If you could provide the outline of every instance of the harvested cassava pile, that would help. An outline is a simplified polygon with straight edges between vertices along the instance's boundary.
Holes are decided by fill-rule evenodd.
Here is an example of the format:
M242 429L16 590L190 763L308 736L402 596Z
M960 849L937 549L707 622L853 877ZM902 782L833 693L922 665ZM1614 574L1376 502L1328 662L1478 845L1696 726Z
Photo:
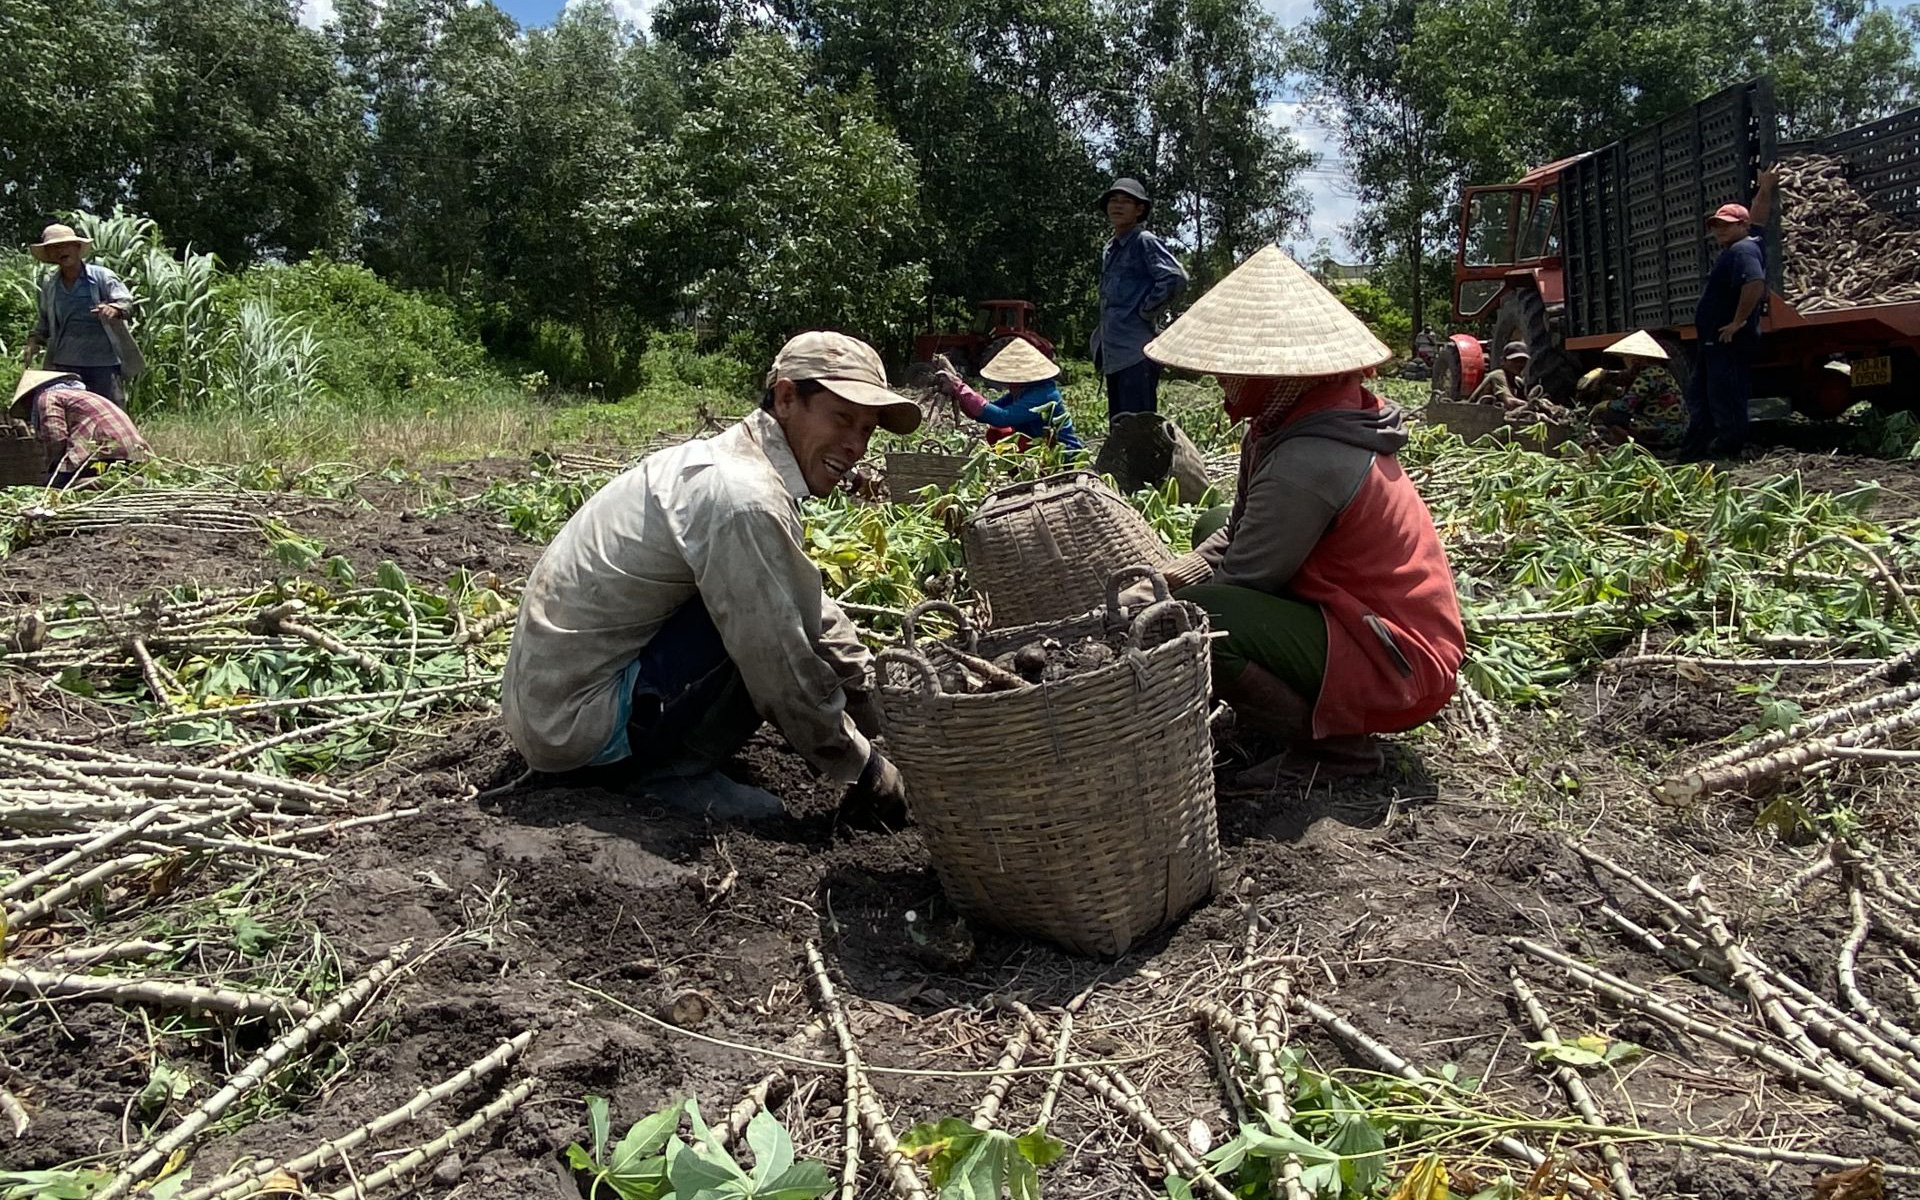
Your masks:
M1785 295L1803 313L1851 306L1920 300L1920 229L1875 207L1847 182L1844 161L1824 155L1803 155L1779 163L1784 243Z

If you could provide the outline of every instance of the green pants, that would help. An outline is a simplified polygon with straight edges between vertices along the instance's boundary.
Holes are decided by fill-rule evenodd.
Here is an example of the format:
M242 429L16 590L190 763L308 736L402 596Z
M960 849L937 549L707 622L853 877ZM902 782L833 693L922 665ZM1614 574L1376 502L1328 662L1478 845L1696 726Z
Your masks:
M1235 680L1250 662L1259 664L1310 701L1316 700L1325 674L1327 654L1327 627L1319 607L1299 600L1237 586L1203 583L1180 590L1178 598L1198 605L1208 613L1212 630L1229 635L1211 643L1212 666L1217 679Z
M1191 544L1196 546L1227 525L1231 516L1231 505L1219 505L1206 510L1196 520L1191 533Z

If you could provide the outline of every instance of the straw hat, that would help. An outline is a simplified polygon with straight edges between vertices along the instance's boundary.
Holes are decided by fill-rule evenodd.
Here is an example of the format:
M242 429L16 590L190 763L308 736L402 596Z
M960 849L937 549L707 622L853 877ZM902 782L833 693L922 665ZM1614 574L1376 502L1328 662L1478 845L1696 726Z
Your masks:
M78 382L78 377L69 371L49 370L27 370L22 375L13 394L10 411L20 409L28 400L32 394L46 385L62 379L72 379Z
M981 369L982 377L993 382L1005 384L1028 384L1056 378L1061 369L1027 340L1016 337Z
M1148 356L1166 365L1210 373L1268 377L1313 377L1338 375L1377 365L1391 358L1391 351L1327 289L1277 246L1269 245L1254 254L1218 283L1145 348Z
M46 263L53 261L45 252L53 247L65 244L78 244L82 249L83 254L91 252L92 240L78 234L71 226L57 223L48 225L43 231L42 240L29 246L34 258L41 262Z
M1669 355L1648 332L1641 330L1633 333L1608 346L1606 352L1620 357L1635 358L1653 361L1669 361Z

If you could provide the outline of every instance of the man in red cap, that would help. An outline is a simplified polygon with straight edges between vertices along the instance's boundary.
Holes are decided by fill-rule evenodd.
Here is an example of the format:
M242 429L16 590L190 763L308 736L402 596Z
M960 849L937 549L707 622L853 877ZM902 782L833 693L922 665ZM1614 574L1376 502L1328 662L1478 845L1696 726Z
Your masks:
M1748 429L1752 363L1759 345L1761 308L1767 286L1763 238L1777 172L1771 169L1760 172L1753 210L1736 203L1723 204L1707 219L1708 231L1719 247L1698 300L1695 317L1696 355L1687 398L1688 425L1680 456L1683 462L1735 457L1744 449Z

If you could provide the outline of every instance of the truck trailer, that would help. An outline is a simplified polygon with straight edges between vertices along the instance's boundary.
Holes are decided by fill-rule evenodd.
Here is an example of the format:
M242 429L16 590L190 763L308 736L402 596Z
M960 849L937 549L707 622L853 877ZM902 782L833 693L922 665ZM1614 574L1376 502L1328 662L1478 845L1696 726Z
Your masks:
M1848 257L1850 244L1865 262L1893 240L1920 246L1920 107L1817 140L1780 142L1770 79L1733 86L1620 141L1536 168L1514 183L1464 189L1454 267L1452 305L1455 322L1491 329L1488 340L1456 333L1439 349L1431 384L1435 400L1464 401L1504 344L1524 341L1532 356L1528 382L1565 404L1581 372L1602 362L1604 348L1635 330L1648 330L1669 354L1675 379L1685 388L1698 334L1691 322L1712 254L1704 218L1724 203L1750 204L1762 166L1794 162L1870 219L1839 222L1802 192L1782 187L1765 228L1768 288L1753 395L1785 397L1810 417L1831 417L1863 399L1885 409L1913 408L1920 399L1920 254L1915 254L1911 280L1870 279L1871 271L1853 271L1843 280L1854 292L1835 295L1832 284L1816 295L1793 282L1842 277L1823 256ZM1787 260L1812 242L1822 246L1823 262Z

